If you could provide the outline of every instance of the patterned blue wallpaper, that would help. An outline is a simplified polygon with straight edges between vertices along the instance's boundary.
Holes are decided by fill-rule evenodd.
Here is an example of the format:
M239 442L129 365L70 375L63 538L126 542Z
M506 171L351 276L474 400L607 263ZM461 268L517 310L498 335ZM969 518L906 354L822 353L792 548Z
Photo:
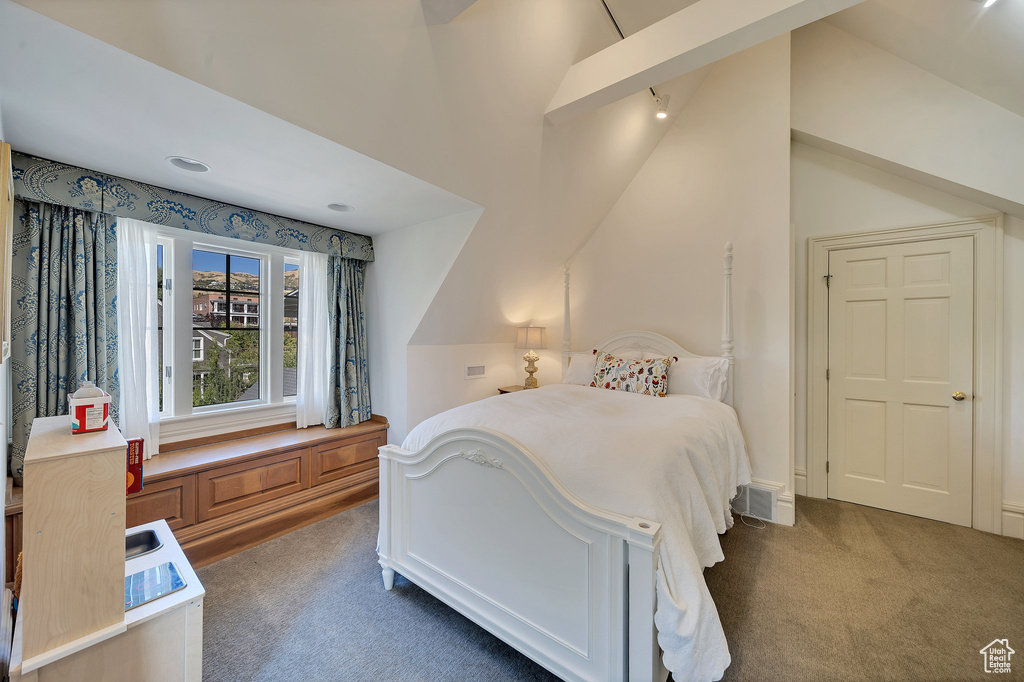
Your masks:
M60 205L204 233L366 261L374 261L372 239L368 236L351 233L235 206L122 178L14 152L12 158L16 196L22 199Z

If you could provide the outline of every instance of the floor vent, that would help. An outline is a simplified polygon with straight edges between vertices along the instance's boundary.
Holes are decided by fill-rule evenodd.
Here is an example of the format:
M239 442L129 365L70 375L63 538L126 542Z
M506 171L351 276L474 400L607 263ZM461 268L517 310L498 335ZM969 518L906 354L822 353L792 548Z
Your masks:
M486 370L485 365L479 364L481 365L465 365L465 379L476 379L486 377Z

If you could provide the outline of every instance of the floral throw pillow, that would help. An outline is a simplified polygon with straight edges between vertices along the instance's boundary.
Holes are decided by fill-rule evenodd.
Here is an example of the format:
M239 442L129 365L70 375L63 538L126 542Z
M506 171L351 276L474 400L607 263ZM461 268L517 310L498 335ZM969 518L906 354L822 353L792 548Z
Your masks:
M593 380L590 386L660 397L667 395L668 383L668 371L675 359L674 357L655 358L643 360L621 358L611 354L606 354L598 357Z

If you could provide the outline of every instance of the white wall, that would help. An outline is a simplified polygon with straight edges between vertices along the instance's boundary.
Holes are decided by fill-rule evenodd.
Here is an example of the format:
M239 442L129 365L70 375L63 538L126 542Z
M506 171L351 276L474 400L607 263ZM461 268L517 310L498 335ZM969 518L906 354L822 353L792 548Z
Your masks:
M662 141L573 263L572 337L574 350L586 350L609 334L629 328L662 332L696 353L720 355L723 245L727 239L735 243L734 324L736 351L736 407L746 437L756 478L791 486L790 406L785 394L790 383L790 261L791 245L789 200L789 38L788 34L718 62Z
M1003 416L1004 504L1014 504L1024 513L1024 417L1024 321L1024 260L1024 220L1010 216L1004 223L1004 271ZM1024 538L1024 518L1015 522L1020 531L1018 537ZM1004 512L1004 534L1007 534L1006 517Z
M806 392L807 238L936 223L994 214L993 208L980 205L802 144L794 143L792 147L792 213L796 236L795 310L797 319L795 372L796 378L796 451L797 491L802 493L807 459L806 442ZM1010 217L1005 221L1004 258L1004 401L1003 418L1004 502L1024 504L1024 421L1013 417L1024 412L1024 363L1020 352L1024 345L1024 298L1013 295L1024 288L1024 221Z
M9 416L10 408L9 393L10 371L10 362L3 362L0 366L0 461L7 462L8 441L9 433ZM2 94L0 94L0 141L6 141L3 125L3 107ZM3 562L0 560L0 568L4 568ZM4 535L0 530L0 540ZM8 474L5 466L4 473Z
M411 427L429 417L455 406L497 395L497 387L522 385L526 377L522 356L525 351L512 349L513 343L493 343L489 344L469 344L461 346L439 345L412 345L408 347L409 367L409 395L408 422ZM541 356L536 377L540 386L560 382L560 351L549 349L536 351ZM486 366L486 377L477 379L464 379L465 364L482 364Z
M408 397L407 366L407 346L415 330L481 214L481 209L386 233L374 238L376 261L367 265L366 280L366 302L372 406L375 413L386 416L390 421L389 442L401 443L408 431L407 412Z

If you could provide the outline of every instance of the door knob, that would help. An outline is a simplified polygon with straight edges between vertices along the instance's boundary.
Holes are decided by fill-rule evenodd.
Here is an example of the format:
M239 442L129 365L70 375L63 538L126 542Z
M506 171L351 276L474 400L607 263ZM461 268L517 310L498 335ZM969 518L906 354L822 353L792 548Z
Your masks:
M966 397L965 393L958 391L957 391L952 394L953 399L957 401L963 401Z

